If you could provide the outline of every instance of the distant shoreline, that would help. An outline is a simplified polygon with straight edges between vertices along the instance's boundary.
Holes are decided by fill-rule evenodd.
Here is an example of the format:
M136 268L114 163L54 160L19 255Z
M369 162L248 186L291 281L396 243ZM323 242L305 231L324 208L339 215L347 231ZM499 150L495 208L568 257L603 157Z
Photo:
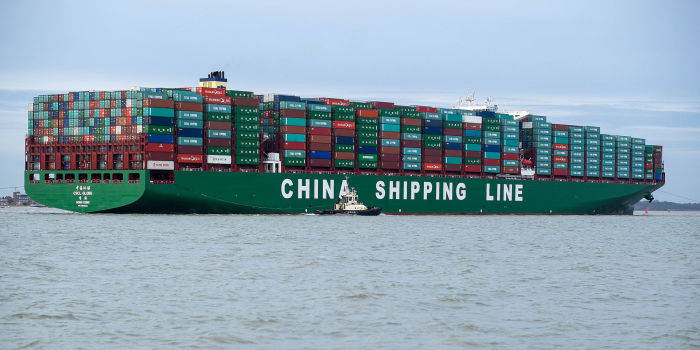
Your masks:
M700 203L681 203L658 201L654 201L650 203L646 201L640 201L635 205L634 210L641 211L647 210L652 211L700 211Z

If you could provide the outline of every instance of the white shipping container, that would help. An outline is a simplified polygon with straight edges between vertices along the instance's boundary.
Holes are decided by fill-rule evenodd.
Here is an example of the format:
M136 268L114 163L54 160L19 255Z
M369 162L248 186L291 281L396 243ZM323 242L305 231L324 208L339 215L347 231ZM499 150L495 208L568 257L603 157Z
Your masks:
M526 129L530 129L533 128L533 123L531 122L523 122L522 124L522 128Z
M478 116L462 115L462 122L469 123L482 123L482 117Z
M232 162L232 157L229 155L207 155L207 163L212 164L231 164Z
M143 133L143 126L141 125L137 125L137 133Z
M148 161L147 162L147 169L152 170L174 170L174 161L160 161L150 160Z
M115 127L115 133L116 135L120 135L122 134L121 129L121 125L120 127L119 125Z

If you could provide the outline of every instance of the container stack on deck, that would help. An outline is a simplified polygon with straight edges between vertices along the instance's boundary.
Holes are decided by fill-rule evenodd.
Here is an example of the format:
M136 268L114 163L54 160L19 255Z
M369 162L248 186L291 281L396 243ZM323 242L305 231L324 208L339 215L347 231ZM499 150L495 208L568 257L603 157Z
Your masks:
M444 170L449 173L460 173L463 167L463 144L462 117L458 110L450 109L441 109L440 114L442 115L443 131L443 140L444 156L443 160L444 166Z
M307 139L308 143L307 145L309 156L309 166L313 168L322 168L326 169L331 168L332 162L332 110L331 106L326 105L319 101L307 100Z
M349 101L343 100L335 100L332 110L332 133L334 145L333 146L333 166L337 169L347 170L355 167L355 154L356 136L355 109L349 105Z
M442 118L439 113L438 109L435 113L431 112L422 113L422 130L423 134L422 161L422 170L425 172L441 172L443 169L443 125Z
M653 180L657 181L662 179L663 168L662 155L662 146L654 145L653 148L652 158L653 170Z
M383 170L396 171L402 169L400 131L400 115L398 110L396 110L393 103L379 102L374 101L372 105L374 109L378 109L380 150L380 166Z
M401 158L403 170L411 172L421 172L421 148L423 139L421 131L422 120L420 114L415 107L408 107L400 109L401 137Z
M521 135L524 158L532 162L536 171L536 175L541 176L547 176L552 175L552 124L547 122L546 117L535 115L529 115L521 120Z
M174 101L162 98L147 98L142 100L143 108L143 114L149 121L147 128L147 139L148 143L146 155L147 169L160 170L174 170L175 151L174 146L175 141L174 130Z
M601 176L604 178L615 178L616 174L616 153L615 140L614 136L607 134L600 134L601 142Z
M569 138L568 125L560 124L552 124L552 175L557 176L569 176Z
M582 126L569 126L569 174L573 177L583 177L585 174L585 143L584 130Z
M513 116L505 114L498 114L501 124L501 173L508 174L520 174L520 153L519 149L520 143L519 122L515 121Z
M231 120L231 98L225 95L225 89L217 88L198 87L196 91L202 95L204 103L203 106L205 123L204 136L204 145L207 157L206 158L207 168L211 170L222 170L229 169L232 163Z
M279 125L280 129L279 138L279 149L284 167L300 168L306 166L306 123L305 103L301 102L300 98L296 96L272 94L264 95L263 102L272 103L272 107L274 112L279 115Z
M201 169L204 161L203 156L203 132L204 124L202 96L194 92L183 90L174 91L173 96L175 111L175 119L177 139L176 146L178 167L181 169Z
M255 98L252 92L246 91L230 90L226 92L228 97L232 99L232 144L234 148L234 162L237 166L250 167L260 165L260 118L261 114L258 99Z
M494 116L484 116L482 119L482 131L484 148L482 161L484 173L496 174L501 172L501 124L500 119Z
M27 170L79 169L217 170L258 169L265 153L279 152L283 164L288 170L307 171L353 171L370 172L380 169L385 173L426 174L521 174L521 165L534 166L536 175L609 180L661 180L663 171L661 146L645 145L645 139L601 134L599 127L550 124L544 116L529 115L516 121L512 115L483 110L474 111L418 106L398 106L388 102L354 102L334 98L302 99L296 96L271 94L258 97L249 91L226 90L225 85L214 77L191 89L142 89L135 91L72 92L67 94L37 96L29 109L28 145L81 143L98 145L107 143L132 142L113 153L96 147L75 149L42 148L37 152L27 152Z
M351 102L351 106L355 108L356 124L357 154L357 165L359 170L373 170L378 168L379 163L378 150L379 139L378 124L378 111L371 109L371 104L359 102Z
M461 111L462 116L464 149L464 170L468 173L481 173L482 171L483 142L482 135L482 117L477 115L472 111Z
M644 175L644 160L645 140L640 138L631 138L631 148L631 178L638 180L643 180L645 176Z
M616 149L617 163L617 178L626 179L630 178L630 165L631 137L627 136L621 136L617 135L619 136L615 136Z
M585 173L586 177L591 178L599 178L601 174L601 159L600 154L601 150L600 141L600 131L599 127L591 126L584 126L585 136Z

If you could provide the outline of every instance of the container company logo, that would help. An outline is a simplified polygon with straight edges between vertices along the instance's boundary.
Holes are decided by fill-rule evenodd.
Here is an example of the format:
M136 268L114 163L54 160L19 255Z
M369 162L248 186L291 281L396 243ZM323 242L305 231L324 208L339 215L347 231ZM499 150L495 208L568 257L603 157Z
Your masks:
M465 200L467 196L467 186L464 182L430 181L379 181L375 182L375 199L404 200ZM288 199L294 198L301 199L335 199L336 193L335 180L303 179L297 179L295 183L292 179L284 179L281 184L281 194L283 198ZM523 184L497 184L493 186L489 183L485 183L485 201L508 201L523 202ZM337 196L341 196L348 191L348 184L346 180L342 180Z
M91 191L91 186L83 186L77 185L72 193L75 198L76 196L76 202L75 202L78 207L88 207L90 203L89 199L93 194L92 189Z

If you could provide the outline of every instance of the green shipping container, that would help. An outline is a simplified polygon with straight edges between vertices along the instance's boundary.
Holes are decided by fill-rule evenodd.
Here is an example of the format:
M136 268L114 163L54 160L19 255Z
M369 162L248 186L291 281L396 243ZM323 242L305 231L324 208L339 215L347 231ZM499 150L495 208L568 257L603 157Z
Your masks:
M285 157L283 162L285 166L305 166L306 164L306 159L304 158L289 158Z
M346 168L354 168L355 164L355 161L353 160L341 159L335 159L334 161L334 165L335 167Z
M168 126L164 126L148 125L147 128L146 133L151 134L153 134L170 135L174 133L174 131L173 127Z
M358 154L357 157L358 161L362 162L363 161L377 162L377 155L375 154Z
M211 155L231 155L231 148L229 147L207 147L206 150L206 154Z

